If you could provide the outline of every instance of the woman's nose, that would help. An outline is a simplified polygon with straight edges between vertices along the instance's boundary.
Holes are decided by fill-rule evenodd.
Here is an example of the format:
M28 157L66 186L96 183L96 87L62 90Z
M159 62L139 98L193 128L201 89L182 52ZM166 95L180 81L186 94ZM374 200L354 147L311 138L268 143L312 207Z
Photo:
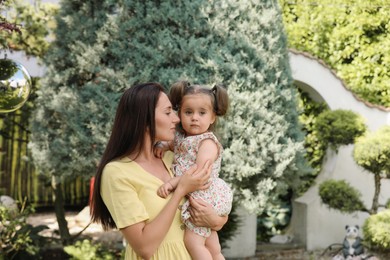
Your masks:
M172 120L176 123L179 123L180 122L180 118L175 114L174 115L174 120Z

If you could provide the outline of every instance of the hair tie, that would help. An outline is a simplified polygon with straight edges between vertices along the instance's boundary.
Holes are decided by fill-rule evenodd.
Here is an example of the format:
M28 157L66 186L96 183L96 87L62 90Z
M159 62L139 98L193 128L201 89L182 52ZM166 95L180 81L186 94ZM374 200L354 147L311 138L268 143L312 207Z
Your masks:
M188 81L186 81L185 89L186 88L187 88L191 87L191 83Z
M214 85L214 86L211 90L214 95L216 94L217 89L217 85Z
M214 110L217 115L218 115L218 105L216 93L217 91L217 85L213 85L215 86L211 89L211 91L214 97Z

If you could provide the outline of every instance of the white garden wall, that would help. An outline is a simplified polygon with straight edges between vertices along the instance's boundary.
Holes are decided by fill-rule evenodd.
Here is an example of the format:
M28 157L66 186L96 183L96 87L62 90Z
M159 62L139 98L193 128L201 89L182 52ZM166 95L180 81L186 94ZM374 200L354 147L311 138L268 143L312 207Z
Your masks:
M310 188L305 194L294 201L293 210L293 216L291 226L296 242L303 243L308 250L323 249L333 243L341 243L345 235L345 226L349 224L356 224L361 226L369 215L366 213L342 214L323 205L318 194L318 185L323 181L329 179L346 180L354 187L361 191L366 206L370 209L374 191L374 185L373 174L366 172L355 163L352 155L353 145L341 147L337 153L329 150L323 163L323 169L316 180L316 185ZM376 131L379 127L390 124L390 113L388 109L382 107L371 105L360 100L345 88L342 81L326 66L321 62L306 54L293 51L289 53L292 76L299 86L311 95L314 100L326 102L330 110L341 109L349 109L363 116L370 131ZM380 203L384 204L390 197L390 180L382 181Z

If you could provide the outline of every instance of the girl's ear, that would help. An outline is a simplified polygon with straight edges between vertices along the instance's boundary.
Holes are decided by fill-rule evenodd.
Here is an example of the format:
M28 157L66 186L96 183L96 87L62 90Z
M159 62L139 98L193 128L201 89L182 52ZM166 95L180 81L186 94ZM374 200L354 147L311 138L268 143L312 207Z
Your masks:
M210 125L215 123L216 117L215 113L213 113L213 116L212 116Z

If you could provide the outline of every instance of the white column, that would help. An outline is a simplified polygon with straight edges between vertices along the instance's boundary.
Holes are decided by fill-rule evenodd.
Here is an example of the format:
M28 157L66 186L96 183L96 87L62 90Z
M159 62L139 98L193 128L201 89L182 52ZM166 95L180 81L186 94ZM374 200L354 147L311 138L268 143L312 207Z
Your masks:
M250 214L243 208L239 207L237 210L237 214L240 220L238 228L235 234L231 240L227 241L227 247L222 250L223 255L227 258L235 258L250 257L255 255L257 243L257 216L254 214Z

